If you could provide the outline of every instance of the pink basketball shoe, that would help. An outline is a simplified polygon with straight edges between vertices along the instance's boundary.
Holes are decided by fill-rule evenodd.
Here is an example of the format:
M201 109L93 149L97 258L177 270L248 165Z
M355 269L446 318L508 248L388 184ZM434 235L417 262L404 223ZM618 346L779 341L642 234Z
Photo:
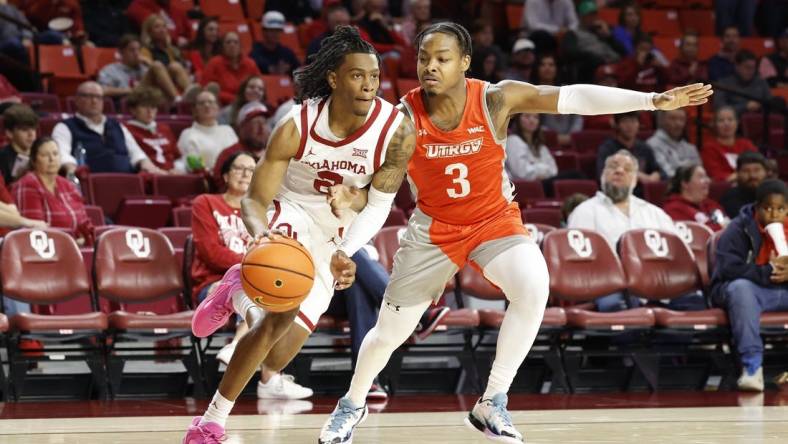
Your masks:
M199 416L194 418L187 431L187 433L183 440L182 444L218 444L225 439L225 429L217 423L211 422L200 425L201 418L203 417Z
M242 291L240 272L240 264L236 264L227 270L222 279L200 304L195 311L192 320L192 330L194 335L198 337L205 337L209 336L226 324L229 318L234 312L232 301L232 295L238 291Z

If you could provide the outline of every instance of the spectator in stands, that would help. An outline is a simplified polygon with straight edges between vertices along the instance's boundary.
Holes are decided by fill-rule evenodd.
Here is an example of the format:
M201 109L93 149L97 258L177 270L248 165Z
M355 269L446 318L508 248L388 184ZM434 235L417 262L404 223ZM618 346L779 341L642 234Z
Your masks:
M559 172L556 163L550 151L544 143L544 138L538 114L524 113L514 117L512 124L513 130L507 138L506 143L506 155L505 168L510 178L526 180L545 180L554 176Z
M241 218L241 201L248 190L255 167L255 161L249 153L238 152L226 160L221 169L221 173L228 186L224 194L204 194L197 197L193 202L192 228L195 254L191 270L191 274L194 284L192 297L198 301L202 301L230 267L241 262L247 246L252 240ZM261 379L257 387L258 398L302 399L312 395L312 391L295 383L292 377L272 371L261 365ZM237 342L249 329L241 318L237 327L235 336L232 342L221 349L216 358L227 365L232 355Z
M741 35L748 36L752 35L755 14L758 2L750 0L715 0L715 12L716 30L717 34L722 34L730 27L736 28Z
M615 136L606 140L598 149L596 166L598 174L602 175L607 164L606 158L623 150L631 152L638 161L637 176L637 181L641 183L656 182L667 177L661 169L650 146L636 137L640 127L638 112L618 114L614 116L615 122Z
M0 150L0 171L5 183L10 185L29 170L30 148L37 137L38 117L28 105L16 104L7 109L3 114L3 122L5 133L9 143Z
M78 0L27 0L22 4L23 12L33 25L40 30L45 30L49 29L49 22L53 19L63 17L71 19L73 23L66 36L69 41L73 42L86 40L87 37L82 16L82 8Z
M708 64L708 73L710 81L716 81L734 74L734 60L736 55L740 49L740 36L738 28L734 26L729 26L724 29L720 51L709 59Z
M198 94L193 112L194 118L193 124L181 133L177 145L181 153L181 162L185 162L185 169L190 172L212 171L218 156L224 149L236 143L238 138L230 125L220 125L217 120L218 110L218 102L214 93L206 90Z
M605 65L601 65L596 69L594 77L594 82L599 85L613 87L618 87L618 81L616 65L610 64ZM583 129L610 130L614 128L614 120L613 115L595 115L593 116L583 116Z
M366 0L363 4L363 12L356 22L359 28L364 30L367 34L371 43L383 59L393 58L399 61L399 74L409 77L415 77L416 71L416 55L414 50L395 28L393 19L389 13L386 0Z
M77 90L76 104L77 112L73 117L64 120L53 127L52 137L60 150L60 161L67 173L73 173L78 166L87 166L92 173L105 172L130 173L137 169L149 173L158 174L165 173L149 160L126 127L118 121L103 114L104 97L102 86L92 80L81 84Z
M530 40L525 38L521 38L514 42L507 70L504 73L504 78L507 79L528 82L532 76L533 68L535 60L535 44Z
M667 214L675 221L690 221L704 224L714 231L718 231L725 227L729 221L719 203L709 198L710 179L701 165L697 163L678 167L671 179L668 189L668 197L662 207Z
M164 0L134 0L128 7L126 14L133 23L139 28L143 28L143 23L152 15L160 16L164 21L167 30L170 35L172 40L179 47L187 45L188 41L190 26L185 9L181 5L184 3L178 1Z
M579 131L583 128L583 117L579 115L567 114L543 114L540 119L544 127L558 133L558 140L560 145L567 145L571 144L571 133ZM553 55L547 54L540 57L535 64L536 69L532 73L531 83L538 85L550 85L557 86L562 84L559 75L559 67L557 62L557 58Z
M293 50L285 46L280 43L281 35L285 27L285 17L279 11L269 11L262 17L262 41L254 43L250 56L255 62L261 73L270 74L291 75L292 71L301 65Z
M736 110L728 105L716 109L714 116L714 126L715 138L706 137L701 153L703 164L712 180L734 182L736 178L735 170L738 155L746 151L757 151L757 149L749 139L737 137L738 121Z
M685 32L680 41L679 48L679 54L670 64L668 70L670 83L675 86L708 81L708 70L707 63L698 59L699 45L698 33L693 32Z
M494 68L495 76L502 78L501 76L505 67L505 55L499 46L494 43L494 36L492 24L489 20L480 18L473 21L471 32L473 51L471 62L471 67L482 67L490 54L494 54L496 63Z
M82 7L82 15L86 31L92 41L96 46L113 48L117 47L121 37L133 31L130 26L130 22L126 15L126 10L129 5L129 0L79 0ZM147 15L140 17L138 28Z
M645 142L652 149L656 162L667 177L673 177L677 168L683 165L699 164L701 160L696 146L686 140L685 134L687 119L686 110L681 109L657 112L657 122L659 127L652 137Z
M565 32L577 29L578 21L574 3L570 0L525 0L525 6L521 22L521 26L529 32L529 38L534 41L540 54L556 52L557 46L557 41Z
M13 187L15 202L22 216L29 219L44 221L49 226L67 229L81 244L91 245L93 241L93 226L86 212L80 191L67 179L58 175L61 166L59 149L54 140L48 137L43 137L36 140L31 147L30 156L31 171L17 181Z
M181 51L171 43L171 38L167 30L165 22L163 18L157 15L151 15L143 24L140 38L142 45L140 56L149 63L160 62L167 70L173 81L182 92L191 86L191 82Z
M741 50L735 56L735 69L733 74L720 80L718 84L745 94L751 97L743 97L720 88L715 91L716 95L714 100L715 108L729 106L736 110L739 116L745 112L759 112L762 107L760 101L768 101L772 97L768 83L757 74L757 57L751 52L747 50Z
M612 29L612 34L625 50L625 55L632 55L635 51L637 41L646 34L641 29L641 18L640 9L638 5L634 3L628 3L620 9L618 20L618 25Z
M199 79L205 66L211 58L221 54L221 42L219 30L219 21L218 17L213 16L211 17L205 17L200 20L194 41L190 45L191 52L189 58L195 78Z
M589 199L589 197L582 193L574 193L565 199L562 204L561 209L562 216L561 227L564 228L568 227L568 221L569 217L577 206Z
M600 180L601 190L593 197L580 204L569 215L568 228L590 229L596 231L604 237L614 251L621 235L630 230L643 228L660 229L675 232L674 224L668 215L660 208L633 195L633 190L638 182L639 172L638 166L639 160L627 149L620 149L605 159ZM629 307L640 306L640 301L631 295L626 299L620 292L598 298L595 302L599 312L617 311ZM685 301L677 301L673 304L678 304Z
M635 49L631 56L626 58L620 62L617 68L620 83L621 87L645 92L658 91L665 89L668 77L668 73L666 72L667 64L662 62L659 57L655 56L652 39L648 34L642 34L637 37L634 43Z
M181 92L186 94L185 100L193 100L193 96L200 90L194 88L186 78L186 89L179 89L184 85L176 84L170 70L160 61L151 61L142 58L141 53L142 46L140 41L136 36L127 35L120 39L119 45L120 61L104 66L98 74L98 81L104 88L104 93L110 97L123 97L129 94L133 88L139 85L156 88L166 95L167 99L177 102L185 99Z
M264 157L267 143L271 132L267 123L267 119L271 114L265 105L256 101L245 104L238 114L235 124L239 138L238 142L224 149L218 156L214 166L213 177L217 189L222 189L224 185L223 177L221 173L220 169L226 159L237 152L244 152L252 154L256 161Z
M218 118L219 124L227 124L235 127L239 111L246 104L252 102L259 102L265 104L266 96L266 90L264 80L259 76L250 76L242 82L240 86L233 102L221 109Z
M27 48L32 46L33 33L28 29L10 21L6 20L0 20L0 53L9 57L22 64L30 65ZM15 20L23 24L30 25L24 14L14 5L4 1L0 3L0 13Z
M242 54L239 36L234 32L227 32L222 39L222 54L212 58L205 67L203 73L201 81L203 85L214 82L220 86L219 99L223 105L231 104L242 82L249 77L261 74L254 60Z
M578 5L578 13L580 17L580 26L576 29L567 33L561 43L561 50L564 57L574 62L577 73L578 81L585 82L591 82L596 69L599 65L617 63L625 53L625 49L615 38L612 34L608 24L598 17L596 3L591 0L585 0Z
M492 83L496 83L504 79L502 72L498 68L506 64L499 59L499 54L491 47L486 47L479 50L475 50L471 65L469 71L469 76Z
M155 121L158 110L164 99L158 90L144 87L138 87L127 97L127 105L132 117L126 124L128 129L140 147L145 153L150 161L165 172L174 173L184 172L175 169L175 165L181 154L176 145L175 137L167 124Z
M788 311L788 256L778 255L774 240L763 228L771 224L782 225L783 232L788 238L788 191L784 182L777 180L766 180L757 188L755 205L746 205L720 237L715 254L715 265L712 277L711 288L712 299L716 305L726 310L730 321L733 340L743 370L737 384L740 390L763 391L764 387L762 366L764 349L760 334L760 317L763 312Z
M415 37L426 27L433 23L431 15L431 0L406 0L409 4L408 14L401 23L401 28L400 33L409 45L415 45Z
M318 15L316 13L320 8L320 2L316 2L311 0L267 0L265 5L267 10L272 10L279 11L284 14L288 22L298 25L304 22L308 22ZM324 6L332 0L322 0Z
M740 155L736 161L736 185L725 192L720 201L728 217L733 218L737 216L742 208L747 205L755 202L756 192L757 187L763 182L767 175L767 161L763 155L757 152L751 151L745 151Z
M319 35L310 41L307 48L307 57L317 53L320 47L322 40L332 34L338 25L350 25L351 21L351 17L349 11L341 4L335 4L326 8L325 16L326 20L326 27L327 31ZM359 29L360 33L365 40L369 41L370 37L361 29Z
M774 52L761 59L759 70L760 76L767 81L770 87L775 88L788 88L788 28L786 28L779 37Z
M5 236L11 229L20 228L36 228L43 229L49 226L45 221L41 220L28 219L20 214L15 204L13 198L1 176L0 177L0 237ZM4 314L11 316L8 311L7 305L4 304ZM27 310L29 313L29 305Z

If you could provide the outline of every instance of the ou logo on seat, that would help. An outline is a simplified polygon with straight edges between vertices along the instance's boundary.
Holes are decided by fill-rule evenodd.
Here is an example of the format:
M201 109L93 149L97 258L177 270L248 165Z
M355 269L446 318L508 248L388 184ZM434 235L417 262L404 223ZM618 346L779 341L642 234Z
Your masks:
M694 240L692 230L683 222L676 222L675 225L676 230L680 238L687 244L691 244Z
M644 239L646 244L649 248L656 256L660 257L664 257L668 255L669 251L667 239L663 237L660 233L654 230L644 230Z
M125 234L126 243L130 250L139 258L146 258L150 256L150 239L145 237L139 229L128 229Z
M539 230L534 224L527 223L526 222L525 227L531 236L536 242L537 243L541 243L544 237L544 233Z
M50 259L54 257L56 253L54 242L44 231L38 230L32 230L29 235L30 246L34 249L41 258Z
M586 258L590 257L593 253L593 251L590 239L584 236L582 232L578 230L569 230L567 233L567 238L569 245L575 252L579 257Z

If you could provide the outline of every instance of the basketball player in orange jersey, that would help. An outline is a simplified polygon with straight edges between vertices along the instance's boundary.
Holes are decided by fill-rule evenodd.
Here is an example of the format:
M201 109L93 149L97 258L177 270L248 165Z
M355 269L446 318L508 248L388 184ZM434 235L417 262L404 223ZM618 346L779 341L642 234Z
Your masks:
M259 238L271 235L269 230L277 230L301 242L310 252L316 267L314 287L299 308L285 313L265 313L242 292L239 264L228 270L220 283L196 309L192 322L193 333L199 337L208 336L224 325L234 311L244 317L251 328L238 344L215 395L203 417L195 417L182 443L187 444L217 443L224 439L226 419L235 401L261 363L275 372L283 369L301 348L329 303L335 289L345 289L354 282L355 265L349 258L375 235L385 222L415 146L415 134L412 122L392 105L376 97L379 84L379 56L370 44L362 40L355 28L344 25L323 41L319 51L309 64L295 73L296 101L300 103L276 127L270 139L264 160L257 165L250 187L249 196L242 201L243 220L252 236ZM358 215L347 213L339 217L334 215L327 198L328 189L341 184L356 188L368 188L368 202Z
M416 129L416 149L408 167L409 182L417 199L417 206L395 256L392 275L376 325L366 336L361 347L349 392L340 401L320 432L319 444L351 443L354 429L366 416L365 396L374 378L384 367L393 351L409 337L423 311L443 293L445 283L468 262L481 270L486 278L503 290L509 302L500 330L496 353L486 390L464 421L469 427L485 434L490 440L508 443L522 443L522 435L513 425L507 408L507 392L539 329L549 292L549 278L546 264L536 243L529 238L521 220L519 208L512 200L512 187L504 171L505 141L510 117L518 113L612 114L640 110L667 110L706 102L711 93L710 87L699 84L674 89L662 94L644 93L593 85L537 86L515 81L503 81L495 85L465 77L471 58L471 38L462 26L449 22L430 25L417 36L419 86L402 97L402 107L414 122ZM356 196L351 203L356 210L363 205L363 193L344 190L331 197L340 206L348 206L348 196Z

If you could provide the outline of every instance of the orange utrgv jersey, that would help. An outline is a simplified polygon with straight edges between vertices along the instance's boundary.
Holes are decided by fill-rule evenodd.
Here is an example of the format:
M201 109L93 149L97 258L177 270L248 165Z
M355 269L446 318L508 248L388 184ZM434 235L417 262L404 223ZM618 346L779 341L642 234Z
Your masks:
M452 131L442 131L433 124L422 100L421 87L411 90L401 100L408 110L414 122L417 134L415 151L408 164L408 176L412 189L416 195L418 208L435 220L454 225L470 225L495 216L506 210L513 198L513 188L504 170L505 152L505 141L496 138L486 104L486 93L490 83L475 79L466 79L466 102L462 119L459 125Z

